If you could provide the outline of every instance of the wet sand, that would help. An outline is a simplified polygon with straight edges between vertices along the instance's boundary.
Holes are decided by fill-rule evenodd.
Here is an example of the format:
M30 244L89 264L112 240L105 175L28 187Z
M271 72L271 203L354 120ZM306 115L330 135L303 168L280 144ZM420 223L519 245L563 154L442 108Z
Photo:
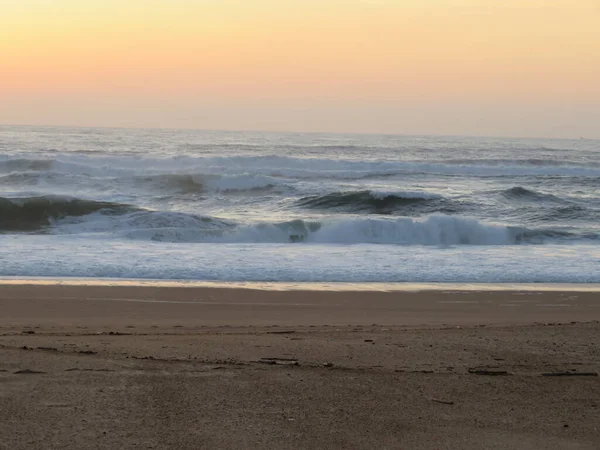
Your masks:
M0 449L94 448L262 448L285 449L305 448L360 449L380 448L453 449L462 448L535 449L600 449L600 294L592 292L425 292L321 292L207 288L1 285L0 294Z

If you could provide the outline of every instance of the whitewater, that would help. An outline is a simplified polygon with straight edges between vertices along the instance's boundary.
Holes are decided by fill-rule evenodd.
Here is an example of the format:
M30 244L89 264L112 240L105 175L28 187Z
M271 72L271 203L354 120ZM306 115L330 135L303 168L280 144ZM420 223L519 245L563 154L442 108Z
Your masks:
M600 141L414 136L244 132L0 126L0 277L62 277L267 282L436 283L600 283Z

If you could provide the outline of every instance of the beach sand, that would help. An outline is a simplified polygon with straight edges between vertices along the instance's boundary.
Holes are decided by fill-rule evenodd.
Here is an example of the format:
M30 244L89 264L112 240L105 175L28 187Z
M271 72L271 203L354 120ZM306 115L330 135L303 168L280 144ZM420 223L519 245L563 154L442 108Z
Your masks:
M363 292L277 291L198 287L42 286L0 285L0 449L114 449L118 448L191 449L342 449L600 449L600 292L491 291Z

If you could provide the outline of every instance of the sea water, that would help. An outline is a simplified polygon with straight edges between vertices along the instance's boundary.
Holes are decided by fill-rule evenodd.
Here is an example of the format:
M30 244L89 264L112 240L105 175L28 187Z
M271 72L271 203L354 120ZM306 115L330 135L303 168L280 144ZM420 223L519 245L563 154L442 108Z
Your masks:
M579 283L600 283L600 141L379 135L284 133L0 126L0 277L63 277L276 282L328 282Z

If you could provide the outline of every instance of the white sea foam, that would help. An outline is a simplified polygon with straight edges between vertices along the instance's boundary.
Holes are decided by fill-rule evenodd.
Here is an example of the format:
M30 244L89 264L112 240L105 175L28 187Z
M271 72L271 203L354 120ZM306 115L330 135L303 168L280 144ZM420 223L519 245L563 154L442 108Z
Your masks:
M447 216L431 216L423 220L417 220L409 218L400 218L393 220L371 219L355 219L341 220L325 225L319 230L308 237L308 241L324 243L338 243L349 244L362 243L424 245L501 245L515 244L516 240L515 233L505 226L500 226L483 224L473 219Z
M274 243L386 244L400 245L510 245L519 243L524 231L499 225L485 224L474 219L440 215L430 216L421 220L409 218L351 218L320 221L299 220L276 223L235 224L231 222L179 213L143 211L120 216L114 216L95 213L83 218L72 218L55 221L54 233L61 234L105 233L140 240L149 240L169 242Z
M403 246L360 245L346 246L313 244L308 246L273 244L208 244L195 245L146 241L133 243L127 240L111 240L109 246L104 240L76 239L66 236L26 236L0 235L0 276L43 277L93 277L238 281L337 282L395 282L514 283L600 283L600 259L597 246L590 245L570 246L472 246L450 247L413 246L408 249ZM18 257L14 257L15 245L19 248Z

